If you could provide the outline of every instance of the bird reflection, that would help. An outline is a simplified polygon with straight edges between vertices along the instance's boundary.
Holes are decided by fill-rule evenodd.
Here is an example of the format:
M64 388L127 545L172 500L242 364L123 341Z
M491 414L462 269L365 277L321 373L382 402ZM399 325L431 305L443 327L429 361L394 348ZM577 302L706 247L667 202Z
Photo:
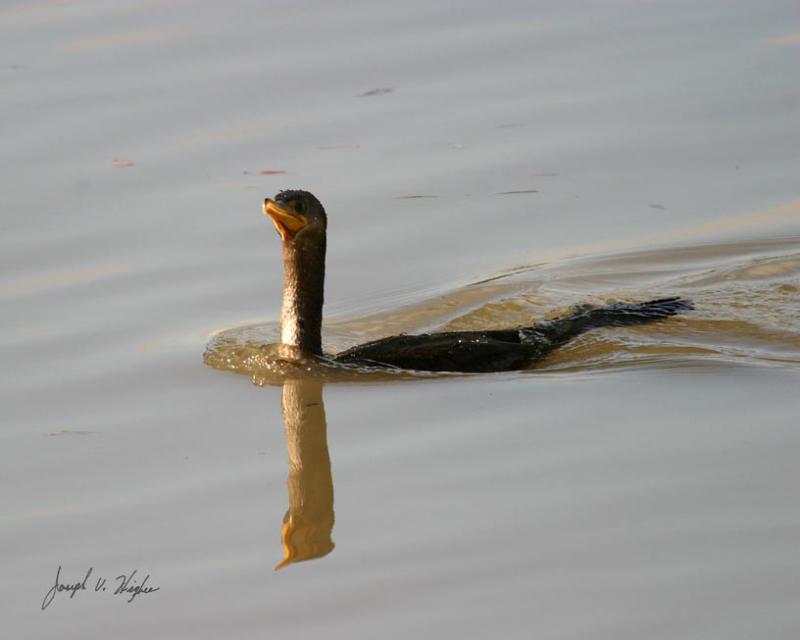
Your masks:
M282 391L282 400L289 468L287 484L288 488L289 507L284 517L282 531L283 559L274 569L280 569L292 563L323 557L332 551L334 547L331 535L334 524L333 495L333 485L330 460L327 443L327 428L322 393L323 384L317 380L285 380Z

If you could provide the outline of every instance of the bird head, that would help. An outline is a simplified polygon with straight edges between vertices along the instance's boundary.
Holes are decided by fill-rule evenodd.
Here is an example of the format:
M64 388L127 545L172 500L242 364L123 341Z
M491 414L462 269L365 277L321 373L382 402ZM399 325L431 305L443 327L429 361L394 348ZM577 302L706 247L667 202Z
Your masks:
M284 190L275 195L274 199L266 198L263 204L263 211L273 222L277 231L284 242L290 242L301 238L325 235L327 224L327 218L323 206L315 196L308 191L298 190Z

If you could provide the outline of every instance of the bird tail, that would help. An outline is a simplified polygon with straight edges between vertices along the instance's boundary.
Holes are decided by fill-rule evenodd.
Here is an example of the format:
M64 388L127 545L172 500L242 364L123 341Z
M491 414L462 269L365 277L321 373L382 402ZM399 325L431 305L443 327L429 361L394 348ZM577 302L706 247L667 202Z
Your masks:
M568 315L537 325L534 329L556 343L563 343L584 332L595 328L627 326L649 323L694 309L693 303L678 297L668 297L641 303L616 303L601 307L594 307L589 305L577 307Z

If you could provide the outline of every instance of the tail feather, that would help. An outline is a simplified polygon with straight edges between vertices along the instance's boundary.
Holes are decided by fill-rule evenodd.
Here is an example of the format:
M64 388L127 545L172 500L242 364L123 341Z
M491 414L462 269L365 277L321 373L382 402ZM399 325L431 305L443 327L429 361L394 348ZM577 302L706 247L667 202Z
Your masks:
M544 334L552 341L561 343L589 330L602 327L613 327L637 325L652 322L694 309L692 302L676 297L668 297L641 303L616 303L601 307L578 307L569 315L536 326L535 330Z

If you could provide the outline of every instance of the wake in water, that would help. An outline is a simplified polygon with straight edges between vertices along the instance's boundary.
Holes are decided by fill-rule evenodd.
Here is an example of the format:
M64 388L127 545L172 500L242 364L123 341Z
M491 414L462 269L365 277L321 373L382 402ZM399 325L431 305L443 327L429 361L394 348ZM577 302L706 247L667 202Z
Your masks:
M697 366L732 363L765 366L800 367L800 237L769 240L708 244L569 259L521 267L484 279L431 300L363 318L325 321L325 352L340 352L351 346L392 334L511 328L562 315L571 307L589 302L598 306L621 300L636 301L678 295L694 302L694 312L651 325L602 329L585 333L537 363L532 372L585 371L634 366ZM421 373L381 368L347 367L322 359L303 359L276 344L279 338L277 323L237 327L214 335L203 358L211 366L250 375L257 384L280 384L288 377L312 377L335 381L377 381L464 374Z

